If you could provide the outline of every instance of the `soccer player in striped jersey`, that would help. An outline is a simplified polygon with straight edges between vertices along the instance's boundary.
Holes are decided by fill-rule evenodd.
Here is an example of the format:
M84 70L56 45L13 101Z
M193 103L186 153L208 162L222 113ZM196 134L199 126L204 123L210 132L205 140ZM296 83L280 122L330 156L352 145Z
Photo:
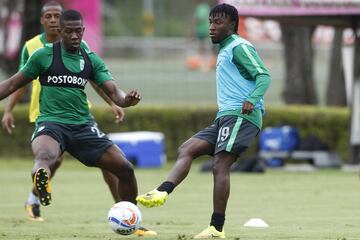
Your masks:
M193 160L202 155L214 155L213 170L214 185L213 192L213 212L208 227L194 237L198 239L217 238L225 238L225 232L223 228L225 220L225 212L230 190L230 167L237 160L238 156L246 150L258 134L262 126L262 118L265 110L263 97L271 81L269 73L252 44L237 34L238 24L238 13L235 7L227 4L221 4L214 7L209 13L209 32L212 43L219 44L220 50L217 58L216 71L216 78L218 111L214 123L197 133L180 146L176 163L166 181L161 184L158 188L137 197L138 202L147 207L151 207L163 205L171 192L184 180L189 171Z

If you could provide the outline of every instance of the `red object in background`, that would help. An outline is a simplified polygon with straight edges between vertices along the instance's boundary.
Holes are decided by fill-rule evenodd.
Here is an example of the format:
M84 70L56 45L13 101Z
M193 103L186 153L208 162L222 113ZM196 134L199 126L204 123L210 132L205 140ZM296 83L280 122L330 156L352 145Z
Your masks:
M245 23L245 17L243 17L239 16L238 29L238 34L242 37L246 39L247 39L247 35Z

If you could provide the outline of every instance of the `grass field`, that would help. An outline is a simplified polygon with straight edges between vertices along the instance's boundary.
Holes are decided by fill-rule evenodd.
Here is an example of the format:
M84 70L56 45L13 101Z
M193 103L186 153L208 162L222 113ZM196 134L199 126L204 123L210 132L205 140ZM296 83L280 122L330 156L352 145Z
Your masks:
M357 174L331 170L296 173L277 170L269 170L264 174L245 174L233 173L231 180L232 186L225 227L228 239L255 240L279 240L283 239L300 240L318 240L322 239L343 240L360 240L360 182ZM30 188L30 179L29 172L32 165L32 160L0 159L0 239L23 239L27 240L56 239L104 239L108 240L123 239L136 239L136 236L124 237L117 235L110 230L106 220L108 210L113 204L110 194L98 170L82 166L78 162L66 159L53 181L53 204L42 208L43 215L46 219L44 223L31 222L26 219L23 204ZM159 235L156 239L175 239L182 240L189 239L208 225L211 212L212 174L199 172L199 166L197 162L185 182L177 188L163 207L151 209L141 208L143 215L143 225L157 231ZM165 178L172 164L158 169L136 169L140 193L150 190ZM247 228L242 225L251 218L261 218L271 226L265 229Z

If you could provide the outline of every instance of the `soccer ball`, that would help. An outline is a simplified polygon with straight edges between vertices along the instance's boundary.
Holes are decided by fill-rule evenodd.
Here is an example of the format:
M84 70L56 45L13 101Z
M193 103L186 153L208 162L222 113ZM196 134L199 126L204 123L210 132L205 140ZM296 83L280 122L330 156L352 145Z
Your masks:
M113 231L121 235L127 235L131 234L140 227L142 216L140 211L138 207L134 204L130 202L126 201L122 201L117 203L109 210L108 217L108 221L110 226Z

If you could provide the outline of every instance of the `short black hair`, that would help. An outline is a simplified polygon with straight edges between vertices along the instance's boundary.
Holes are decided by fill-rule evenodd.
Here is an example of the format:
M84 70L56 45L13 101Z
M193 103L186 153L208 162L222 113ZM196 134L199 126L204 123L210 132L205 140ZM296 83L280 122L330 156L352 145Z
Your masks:
M237 9L233 6L225 3L221 4L214 6L208 15L212 17L218 15L222 15L229 16L230 20L235 22L234 30L234 34L235 32L237 35L238 28L238 24L239 18Z
M79 12L75 10L71 9L63 12L60 18L60 26L64 26L64 21L76 21L81 20L81 22L83 21L82 17L80 13L81 12Z
M48 7L52 7L50 6L56 7L60 7L61 9L61 11L63 11L63 7L59 2L55 1L50 1L46 2L46 3L42 5L41 12L41 16L43 16L45 12L45 9Z

